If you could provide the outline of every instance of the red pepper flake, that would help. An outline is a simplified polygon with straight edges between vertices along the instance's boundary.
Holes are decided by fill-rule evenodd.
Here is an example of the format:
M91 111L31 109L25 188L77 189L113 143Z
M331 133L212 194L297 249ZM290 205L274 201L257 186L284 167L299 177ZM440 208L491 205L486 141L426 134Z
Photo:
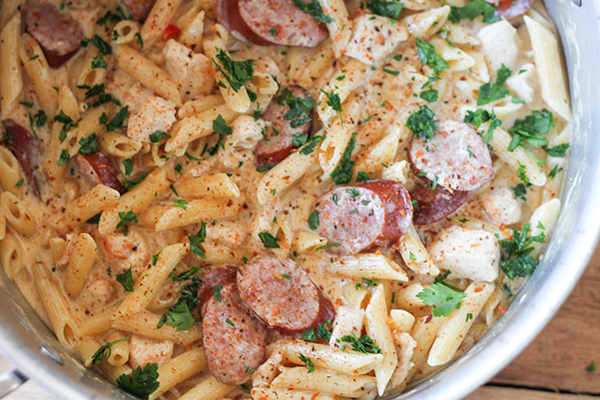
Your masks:
M105 168L108 166L106 164L102 164L97 167L101 169L103 168Z
M506 312L506 309L503 307L499 305L498 308L499 311L503 314L507 313Z
M170 24L169 24L165 30L163 36L165 40L168 40L177 36L181 31L177 26Z

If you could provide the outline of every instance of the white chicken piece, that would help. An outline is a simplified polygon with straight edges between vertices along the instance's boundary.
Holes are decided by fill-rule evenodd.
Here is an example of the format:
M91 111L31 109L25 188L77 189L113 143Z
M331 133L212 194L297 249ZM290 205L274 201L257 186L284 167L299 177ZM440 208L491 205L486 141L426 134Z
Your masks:
M532 63L526 63L519 68L511 77L507 79L506 84L516 95L528 104L531 104L534 100L534 94L539 91L539 84L535 67Z
M130 115L136 113L142 104L143 104L150 98L154 96L154 92L148 89L138 82L125 92L123 96L123 105L129 107L129 111Z
M359 17L354 20L354 29L352 38L346 48L346 54L367 64L372 65L389 55L397 46L401 42L408 38L408 31L404 25L385 17L370 14L366 14Z
M514 71L519 52L517 31L507 20L503 20L486 26L479 31L477 35L481 42L480 48L486 59L492 71L497 71L503 64L510 69Z
M354 334L358 337L361 336L364 318L364 310L357 310L344 306L340 306L337 311L337 315L333 327L332 333L329 344L331 347L340 348L343 344L342 338L346 336Z
M497 277L499 272L500 248L498 241L491 233L481 230L469 230L455 225L441 231L435 242L429 247L429 252L435 265L442 269L451 270L450 278L466 278L478 282L493 282Z
M141 365L142 369L147 363L158 363L160 365L172 358L174 343L167 340L161 341L136 335L131 335L129 342L129 357L128 364L134 369Z
M210 93L214 86L214 75L211 62L205 55L193 52L192 50L171 38L166 44L163 50L166 60L166 70L177 85L184 101L193 99L201 94L205 94Z
M492 191L480 197L480 202L482 207L485 212L494 223L499 226L504 225L510 225L519 222L522 216L521 209L518 202L513 193L510 189L502 187L503 188L497 188Z
M393 339L398 348L396 351L398 360L398 364L391 378L392 386L395 388L404 382L410 370L415 365L411 361L412 356L417 345L417 342L407 333L405 332L393 331Z
M141 271L146 265L151 258L150 251L146 242L136 230L131 228L127 236L119 232L103 235L96 240L97 243L102 243L106 257L106 260L116 262L118 273L123 272L131 268L137 272Z
M150 97L141 105L137 111L131 115L128 125L127 134L130 138L146 143L151 143L150 136L158 131L167 132L176 120L175 113L175 103L160 97Z
M227 139L228 142L232 143L235 148L253 149L259 141L263 139L264 125L264 121L260 120L255 120L252 116L242 115L235 120L231 125L232 131L231 137Z

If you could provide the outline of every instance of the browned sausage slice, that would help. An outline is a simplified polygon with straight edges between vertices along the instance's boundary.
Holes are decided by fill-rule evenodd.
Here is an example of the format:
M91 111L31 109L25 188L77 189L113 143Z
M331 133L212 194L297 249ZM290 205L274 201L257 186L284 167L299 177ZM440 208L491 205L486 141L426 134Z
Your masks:
M328 38L329 34L325 24L319 22L313 17L297 8L292 0L239 0L239 13L251 30L263 39L273 44L304 47L316 47Z
M500 17L507 19L511 19L522 15L527 12L534 0L500 0L497 8L497 12Z
M3 143L15 156L19 162L23 171L27 178L28 183L36 197L40 198L40 192L38 183L34 175L34 172L40 164L41 160L41 150L38 141L29 129L25 126L11 119L1 121L5 132L5 139Z
M304 101L302 105L314 107L314 101L307 90L300 86L296 85L291 85L281 90L280 94L269 105L260 117L264 120L272 124L265 128L265 139L258 143L256 148L257 162L257 166L274 165L280 162L289 156L294 149L298 147L293 143L294 139L293 135L308 135L311 129L312 121L307 122L299 126L297 124L303 122L303 118L294 117L294 114L288 115L290 108L286 99ZM312 108L306 112L306 119L312 120L313 112Z
M411 198L402 185L396 182L384 180L378 180L354 187L339 187L322 195L315 205L315 209L319 214L320 223L317 233L327 238L330 243L340 243L339 247L330 247L330 252L342 255L355 254L374 247L395 244L408 229L412 216Z
M213 268L202 277L202 281L198 291L199 305L201 311L204 306L213 295L215 286L224 286L229 284L236 283L236 279L237 269L232 266L221 267Z
M80 48L80 42L83 38L83 33L78 22L67 14L59 12L57 8L49 3L41 3L43 4L27 7L24 12L24 18L28 31L38 43L42 49L49 65L53 68L58 68L68 61Z
M140 22L144 22L148 16L150 12L156 1L157 0L123 0L123 2L131 14L132 18Z
M427 179L452 190L469 191L479 188L491 180L494 175L490 153L485 143L472 127L465 123L451 120L445 120L438 123L438 129L433 137L427 141L417 136L413 137L410 150L410 157L415 168L426 175Z
M230 385L239 385L248 381L253 373L264 361L267 342L267 329L248 309L240 297L235 283L224 284L218 295L210 297L206 304L202 321L203 343L207 364L213 376L220 382Z
M84 178L93 186L100 184L107 186L120 192L121 194L125 192L124 188L118 177L118 173L111 161L103 152L98 151L92 154L86 155L78 154L75 158L78 166Z
M285 332L304 331L313 325L318 318L320 310L319 290L312 281L307 273L296 263L289 259L282 260L271 254L264 254L254 258L243 267L236 277L241 297L257 316L271 327Z
M425 225L433 223L442 219L448 216L457 210L468 198L469 192L465 191L456 191L450 192L442 186L438 185L433 190L425 185L419 184L410 192L412 199L416 201L414 205L414 217L413 221L415 225Z
M249 41L255 44L264 46L272 44L271 42L263 39L258 35L252 31L241 16L239 9L239 0L217 0L216 3L217 18L232 35L239 40L245 41Z

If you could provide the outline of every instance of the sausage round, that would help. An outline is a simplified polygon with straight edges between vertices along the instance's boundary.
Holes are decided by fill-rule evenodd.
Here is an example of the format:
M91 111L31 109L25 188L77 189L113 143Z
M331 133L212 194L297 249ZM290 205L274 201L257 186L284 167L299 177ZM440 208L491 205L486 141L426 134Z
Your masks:
M410 156L414 167L421 172L431 181L437 180L437 184L453 190L468 191L479 188L492 179L494 175L490 153L485 143L472 127L465 123L451 120L445 120L438 123L438 129L432 138L426 141L422 138L414 136L411 143Z
M206 303L202 320L203 342L207 364L210 371L215 378L222 383L229 385L239 385L245 383L251 378L252 374L264 361L267 342L267 329L248 309L240 297L235 283L224 284L220 292L220 301L213 295Z
M425 225L433 223L446 217L456 211L468 199L469 191L456 191L450 192L442 186L438 185L433 190L423 184L418 184L410 193L412 199L416 201L414 205L414 216L413 221L415 225Z
M97 151L96 153L85 155L78 154L75 159L82 175L92 186L102 184L118 191L122 194L125 192L124 188L118 177L118 173L111 161L103 152Z
M144 22L148 16L150 12L156 1L157 0L123 0L123 2L129 11L133 19L139 22Z
M216 0L216 6L217 18L232 35L239 40L245 41L249 41L255 44L264 46L272 44L271 42L263 39L253 31L246 23L240 14L239 7L239 0Z
M318 212L320 221L317 233L327 238L330 243L340 243L340 246L330 248L331 253L345 255L355 254L374 247L389 245L397 243L408 229L412 218L412 206L409 194L400 183L386 180L376 180L354 187L339 187L322 195L313 208Z
M223 286L237 282L236 281L237 268L231 266L225 266L223 267L213 268L202 277L202 281L198 290L199 305L202 315L202 309L207 302L213 295L214 291L214 287L218 285Z
M285 96L290 94L295 97L304 100L308 100L312 99L308 91L303 87L296 85L291 85L281 91L281 94L273 100L262 114L260 118L271 123L271 124L265 128L265 139L258 143L256 148L257 166L274 165L280 162L289 156L294 149L298 147L293 144L293 134L297 135L310 134L312 122L308 122L293 129L290 120L287 120L283 117L290 111L290 107L285 102ZM312 120L313 111L312 109L305 114Z
M57 68L61 66L69 60L80 48L80 42L83 38L83 33L78 22L67 14L59 12L55 6L49 3L41 3L43 4L27 7L24 12L24 17L26 25L28 31L38 43L42 49L50 67Z
M500 0L497 8L497 12L500 17L507 19L511 19L522 15L527 12L534 0Z
M39 167L42 158L42 154L38 141L28 128L12 119L2 121L2 125L5 132L5 140L3 143L15 156L19 162L23 171L27 177L28 183L36 197L40 198L40 194L39 185L34 175L34 171Z
M319 22L313 17L297 8L292 0L239 0L239 13L251 30L263 39L273 44L304 47L316 47L328 38L329 34L325 24Z
M312 326L319 317L320 307L320 292L308 275L300 266L290 259L281 260L272 254L264 254L256 257L246 264L237 275L237 282L241 297L255 314L269 326L284 332L303 331Z

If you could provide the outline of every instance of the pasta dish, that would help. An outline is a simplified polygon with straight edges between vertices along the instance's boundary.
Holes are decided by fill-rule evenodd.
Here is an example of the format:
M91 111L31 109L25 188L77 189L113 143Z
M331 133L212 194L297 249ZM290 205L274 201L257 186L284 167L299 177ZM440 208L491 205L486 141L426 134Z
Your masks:
M0 105L2 136L0 147L0 259L3 269L64 347L130 394L147 399L363 399L396 394L426 379L463 355L499 320L536 267L559 216L569 146L571 111L559 39L540 0L70 0L3 0L0 12Z

